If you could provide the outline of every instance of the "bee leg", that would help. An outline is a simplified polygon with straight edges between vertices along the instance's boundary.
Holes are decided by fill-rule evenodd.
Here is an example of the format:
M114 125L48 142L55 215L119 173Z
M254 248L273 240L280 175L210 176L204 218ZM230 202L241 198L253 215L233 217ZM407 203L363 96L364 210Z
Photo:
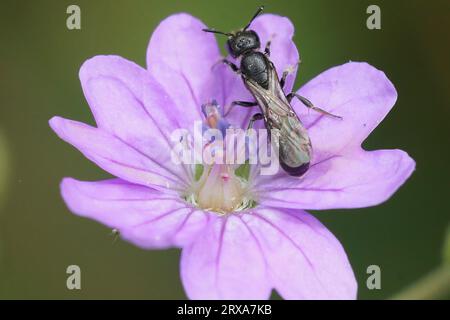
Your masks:
M291 93L286 96L286 98L290 103L294 96L295 97L299 99L306 107L311 109L315 111L323 114L329 116L339 119L343 119L341 116L335 115L328 112L313 105L311 101L310 101L306 98L294 92Z
M293 73L298 65L300 65L301 61L300 59L295 65L291 65L286 68L283 72L281 79L279 83L280 83L281 88L284 88L285 82L286 84L286 79L288 75Z
M225 112L224 116L226 116L233 110L234 106L238 105L244 107L252 107L257 106L257 104L256 102L238 101L233 101L230 106L227 112Z
M212 67L213 68L218 64L223 63L229 66L235 73L240 74L241 72L238 66L232 62L224 58L215 63Z
M239 101L233 101L231 104L232 106L237 105L244 107L252 107L257 106L257 103L255 102Z
M266 44L264 51L265 55L268 57L270 57L270 52L271 40L269 40Z
M287 76L289 75L289 71L288 70L284 70L286 71L283 71L282 78L281 78L279 83L281 87L281 88L285 88L284 87L286 80Z
M264 119L264 115L261 113L257 113L253 115L249 122L249 124L247 130L252 129L253 127L254 122L260 120Z

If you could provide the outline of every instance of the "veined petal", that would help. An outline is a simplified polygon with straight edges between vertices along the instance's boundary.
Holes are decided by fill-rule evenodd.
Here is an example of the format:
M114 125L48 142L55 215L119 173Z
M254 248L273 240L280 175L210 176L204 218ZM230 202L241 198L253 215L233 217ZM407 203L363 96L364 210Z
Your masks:
M118 177L131 182L147 186L151 186L175 190L179 189L182 184L176 175L171 173L166 164L157 162L141 152L127 142L104 131L82 123L58 117L53 117L49 122L51 127L61 139L71 144L84 154L85 156L106 171Z
M272 177L259 176L255 183L260 191L260 202L266 205L306 209L319 209L352 208L376 205L385 201L406 181L415 168L415 162L405 152L398 150L363 151L360 144L382 120L393 106L397 97L395 89L384 73L365 63L349 63L327 70L300 89L299 93L309 99L317 106L342 117L342 121L307 109L298 102L293 103L294 108L308 130L313 146L313 158L310 169L303 177L297 178L290 177L282 172Z
M297 64L299 61L299 54L296 46L292 39L294 32L294 27L290 20L286 17L270 14L263 14L255 19L249 29L256 31L260 37L261 45L263 51L270 38L271 42L271 52L270 59L274 64L281 80L282 72L292 66L292 72L287 78L284 90L287 93L291 92L293 87L297 71ZM246 101L255 101L243 84L241 76L234 74L228 66L221 67L224 84L224 93L225 97L224 106L227 106L226 111L232 102L237 100ZM242 128L246 128L249 120L253 114L258 112L256 108L247 108L235 106L227 117L230 123Z
M393 85L383 72L366 63L351 62L327 70L310 81L297 92L308 99L316 106L344 118L341 120L307 109L295 97L292 104L298 115L308 130L315 154L315 161L318 162L333 155L345 153L346 149L354 150L358 148L365 139L384 118L393 106L397 98L397 94Z
M332 156L312 165L307 173L302 178L296 178L281 174L276 177L261 176L256 184L260 191L260 203L264 205L318 210L323 209L352 208L364 207L376 205L385 201L407 180L414 170L415 162L402 150L384 150L370 151L358 150L351 153Z
M270 295L271 288L275 288L285 299L355 299L357 286L353 272L346 255L338 240L317 220L305 212L261 207L243 214L224 217L213 217L197 239L182 250L181 272L184 288L191 299L267 299Z
M357 285L352 269L345 252L338 240L319 221L309 214L300 210L291 210L260 207L254 210L249 214L243 215L242 219L253 232L255 239L258 243L267 265L267 279L284 299L356 299ZM242 266L251 269L252 265Z
M157 164L165 164L162 168L151 167L152 170L165 172L165 175L173 175L186 183L191 179L191 170L183 165L171 162L171 152L172 144L170 140L171 133L180 126L180 122L184 118L171 111L174 104L162 87L155 81L147 71L134 63L117 56L97 56L86 61L80 69L80 78L84 93L95 118L98 127L116 137L137 150Z
M93 219L111 228L118 229L123 238L143 248L164 248L174 246L178 247L191 242L206 224L208 219L207 214L200 210L190 207L176 195L166 194L143 186L132 184L120 179L115 179L93 182L84 182L69 178L65 178L61 184L62 195L67 205L74 214Z
M170 16L161 22L152 35L147 51L147 67L149 71L161 84L176 104L171 111L182 115L190 126L194 121L202 119L201 110L201 105L211 99L218 99L221 95L220 77L214 74L212 67L221 57L217 43L213 35L201 30L207 27L198 19L184 13Z
M181 275L184 288L189 298L194 299L266 299L270 296L271 285L266 276L266 268L264 258L253 235L253 231L236 215L232 215L220 217L213 215L207 226L194 242L183 248L181 260Z

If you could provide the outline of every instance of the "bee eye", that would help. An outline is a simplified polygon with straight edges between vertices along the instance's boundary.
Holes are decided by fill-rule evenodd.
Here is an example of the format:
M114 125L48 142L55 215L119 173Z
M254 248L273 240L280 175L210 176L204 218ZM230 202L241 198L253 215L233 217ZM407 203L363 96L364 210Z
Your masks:
M237 47L241 49L242 48L246 47L249 43L248 39L242 38L240 39L239 40L237 44Z

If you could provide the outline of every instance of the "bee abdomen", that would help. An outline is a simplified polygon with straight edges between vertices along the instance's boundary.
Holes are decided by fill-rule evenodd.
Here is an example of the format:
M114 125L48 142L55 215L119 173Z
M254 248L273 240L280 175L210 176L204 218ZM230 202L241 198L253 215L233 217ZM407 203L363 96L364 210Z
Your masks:
M280 160L280 164L283 169L287 173L292 176L300 177L301 176L309 169L310 163L308 162L296 167L292 167L288 165L282 161Z

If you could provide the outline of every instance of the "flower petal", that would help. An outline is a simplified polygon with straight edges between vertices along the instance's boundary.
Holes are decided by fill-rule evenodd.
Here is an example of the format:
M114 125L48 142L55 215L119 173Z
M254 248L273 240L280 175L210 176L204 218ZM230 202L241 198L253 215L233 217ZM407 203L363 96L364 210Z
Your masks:
M189 298L194 299L266 299L270 296L271 286L267 280L265 262L257 243L254 238L253 233L237 215L233 215L220 217L213 214L207 226L194 242L183 248L181 260L181 275L183 284Z
M212 66L221 58L218 46L213 35L202 31L206 26L199 20L185 13L181 13L170 16L161 22L152 35L147 51L147 67L150 73L159 81L176 104L172 112L182 114L188 124L192 124L196 120L202 119L201 110L201 104L211 99L218 99L221 95L220 78L213 74Z
M312 165L307 173L302 178L296 178L285 175L279 175L275 178L269 176L263 177L255 184L260 185L260 203L264 205L308 209L317 209L356 208L377 205L387 200L408 178L414 170L416 163L402 150L384 150L370 151L358 150L351 153L332 156Z
M249 214L243 215L242 219L253 233L264 255L268 269L268 277L266 281L271 281L274 287L281 296L286 299L356 299L357 285L354 274L345 252L338 240L316 219L311 215L303 211L284 210L271 208L258 208ZM242 267L252 269L252 260L248 259Z
M322 73L301 88L298 93L307 98L318 107L339 116L343 117L343 121L307 109L296 98L292 105L308 130L316 156L315 157L316 162L336 154L343 154L346 149L357 149L374 128L381 122L393 106L397 98L397 94L393 85L383 72L366 63L351 62L330 69Z
M150 188L132 184L122 180L116 179L93 182L84 182L75 180L71 178L65 178L60 185L63 198L71 211L78 215L96 220L111 228L118 229L122 237L138 246L145 248L164 248L174 246L178 247L191 242L205 225L208 219L204 212L190 207L177 196L163 193Z
M271 14L263 14L255 19L249 29L256 31L260 38L262 49L263 51L267 42L271 39L271 52L270 59L274 64L281 79L282 74L288 67L292 67L293 71L287 78L284 90L287 93L291 92L293 87L297 71L297 64L299 61L299 54L296 46L292 39L294 32L294 26L288 18ZM222 76L224 83L224 95L226 99L223 103L227 108L232 102L237 100L246 101L254 101L254 99L245 87L240 76L233 73L227 65L222 68ZM247 127L250 117L257 112L257 108L246 108L235 106L227 116L230 122L236 126L243 128Z
M327 70L300 89L299 93L309 99L317 106L342 117L343 121L304 109L298 102L293 103L294 108L308 130L313 146L314 155L311 166L306 175L300 178L289 177L281 172L275 176L269 177L257 177L261 197L260 202L266 205L307 209L326 209L363 207L376 205L387 200L406 180L415 169L415 162L402 150L382 150L367 152L361 149L361 143L382 120L394 104L397 96L395 89L384 73L365 63L349 63Z
M162 88L149 74L146 70L135 64L118 56L97 56L86 61L80 69L80 78L85 95L99 128L111 134L137 150L155 163L158 168L153 165L153 170L165 172L165 176L172 175L185 182L189 181L191 177L191 171L184 166L171 161L171 151L172 146L169 140L171 133L180 126L181 117L177 118L176 114L170 111L174 104L167 96L166 92ZM168 150L162 153L161 150Z
M270 55L270 59L274 64L281 79L282 73L289 67L294 68L287 78L284 90L287 93L291 93L296 76L299 59L299 54L296 46L292 39L294 34L294 27L291 21L287 17L271 14L263 14L254 20L250 28L258 33L263 50L268 41L271 40Z
M106 171L118 177L131 182L143 185L159 187L176 190L180 188L181 183L176 175L172 174L165 164L156 162L125 141L104 131L79 122L73 121L58 117L53 117L49 122L51 127L61 139L71 144L79 150L89 159Z
M207 227L200 233L195 241L183 248L181 264L181 274L184 287L189 297L193 299L267 299L270 295L271 288L275 288L285 299L355 299L357 286L353 272L346 255L338 240L315 218L303 211L284 210L260 207L247 213L225 217L212 216Z

